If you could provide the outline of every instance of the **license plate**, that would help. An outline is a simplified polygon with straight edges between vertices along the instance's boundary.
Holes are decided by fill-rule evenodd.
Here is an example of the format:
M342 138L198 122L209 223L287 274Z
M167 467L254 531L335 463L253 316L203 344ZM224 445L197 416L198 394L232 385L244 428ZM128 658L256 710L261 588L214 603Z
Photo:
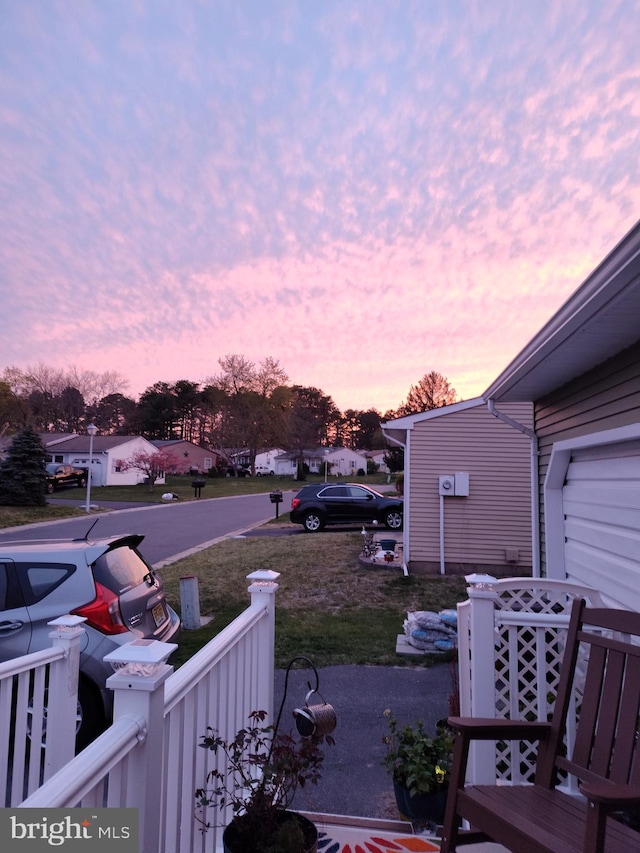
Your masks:
M152 610L152 614L156 627L158 627L166 621L166 616L164 606L162 602L161 602L154 606Z

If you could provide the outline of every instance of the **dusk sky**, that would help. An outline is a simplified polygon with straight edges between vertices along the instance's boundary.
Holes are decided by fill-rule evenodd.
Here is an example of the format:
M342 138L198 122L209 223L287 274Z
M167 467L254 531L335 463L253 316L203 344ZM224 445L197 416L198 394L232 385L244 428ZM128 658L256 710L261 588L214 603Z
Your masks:
M335 0L95 0L0 0L0 369L37 365L118 371L130 381L126 392L135 397L156 381L203 380L219 371L218 358L235 352L257 362L268 356L278 359L292 383L320 388L343 409L396 408L426 372L440 371L464 399L480 395L640 217L640 2L636 0Z

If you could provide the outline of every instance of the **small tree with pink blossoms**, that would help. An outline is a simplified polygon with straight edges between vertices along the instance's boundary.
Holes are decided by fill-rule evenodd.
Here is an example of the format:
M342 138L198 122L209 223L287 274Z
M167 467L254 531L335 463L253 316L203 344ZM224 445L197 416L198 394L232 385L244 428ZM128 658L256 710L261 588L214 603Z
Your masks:
M122 467L123 471L134 469L141 471L147 479L149 485L149 489L153 490L156 479L164 476L167 472L172 470L177 465L179 460L172 452L164 450L150 451L139 450L135 452L123 462Z

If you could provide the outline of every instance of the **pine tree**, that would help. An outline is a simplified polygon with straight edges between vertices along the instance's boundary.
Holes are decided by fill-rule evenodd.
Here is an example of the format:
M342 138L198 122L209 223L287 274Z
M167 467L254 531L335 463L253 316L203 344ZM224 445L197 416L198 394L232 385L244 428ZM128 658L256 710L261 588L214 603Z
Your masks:
M0 463L0 505L11 506L39 506L46 505L46 488L45 467L46 451L40 437L29 427L15 435L5 460Z

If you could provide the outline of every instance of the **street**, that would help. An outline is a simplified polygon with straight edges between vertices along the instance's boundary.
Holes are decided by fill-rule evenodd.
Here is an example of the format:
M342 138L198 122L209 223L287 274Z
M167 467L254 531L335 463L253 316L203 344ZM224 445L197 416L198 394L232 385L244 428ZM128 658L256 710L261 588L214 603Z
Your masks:
M259 494L140 506L128 509L114 509L109 512L94 512L86 516L22 527L0 532L0 542L30 539L84 538L91 529L91 536L96 538L129 533L143 534L145 538L140 547L141 554L157 569L178 558L207 547L223 538L239 534L275 517L275 509L267 493ZM285 493L282 506L288 509L292 493ZM77 505L82 505L82 501L73 501Z

